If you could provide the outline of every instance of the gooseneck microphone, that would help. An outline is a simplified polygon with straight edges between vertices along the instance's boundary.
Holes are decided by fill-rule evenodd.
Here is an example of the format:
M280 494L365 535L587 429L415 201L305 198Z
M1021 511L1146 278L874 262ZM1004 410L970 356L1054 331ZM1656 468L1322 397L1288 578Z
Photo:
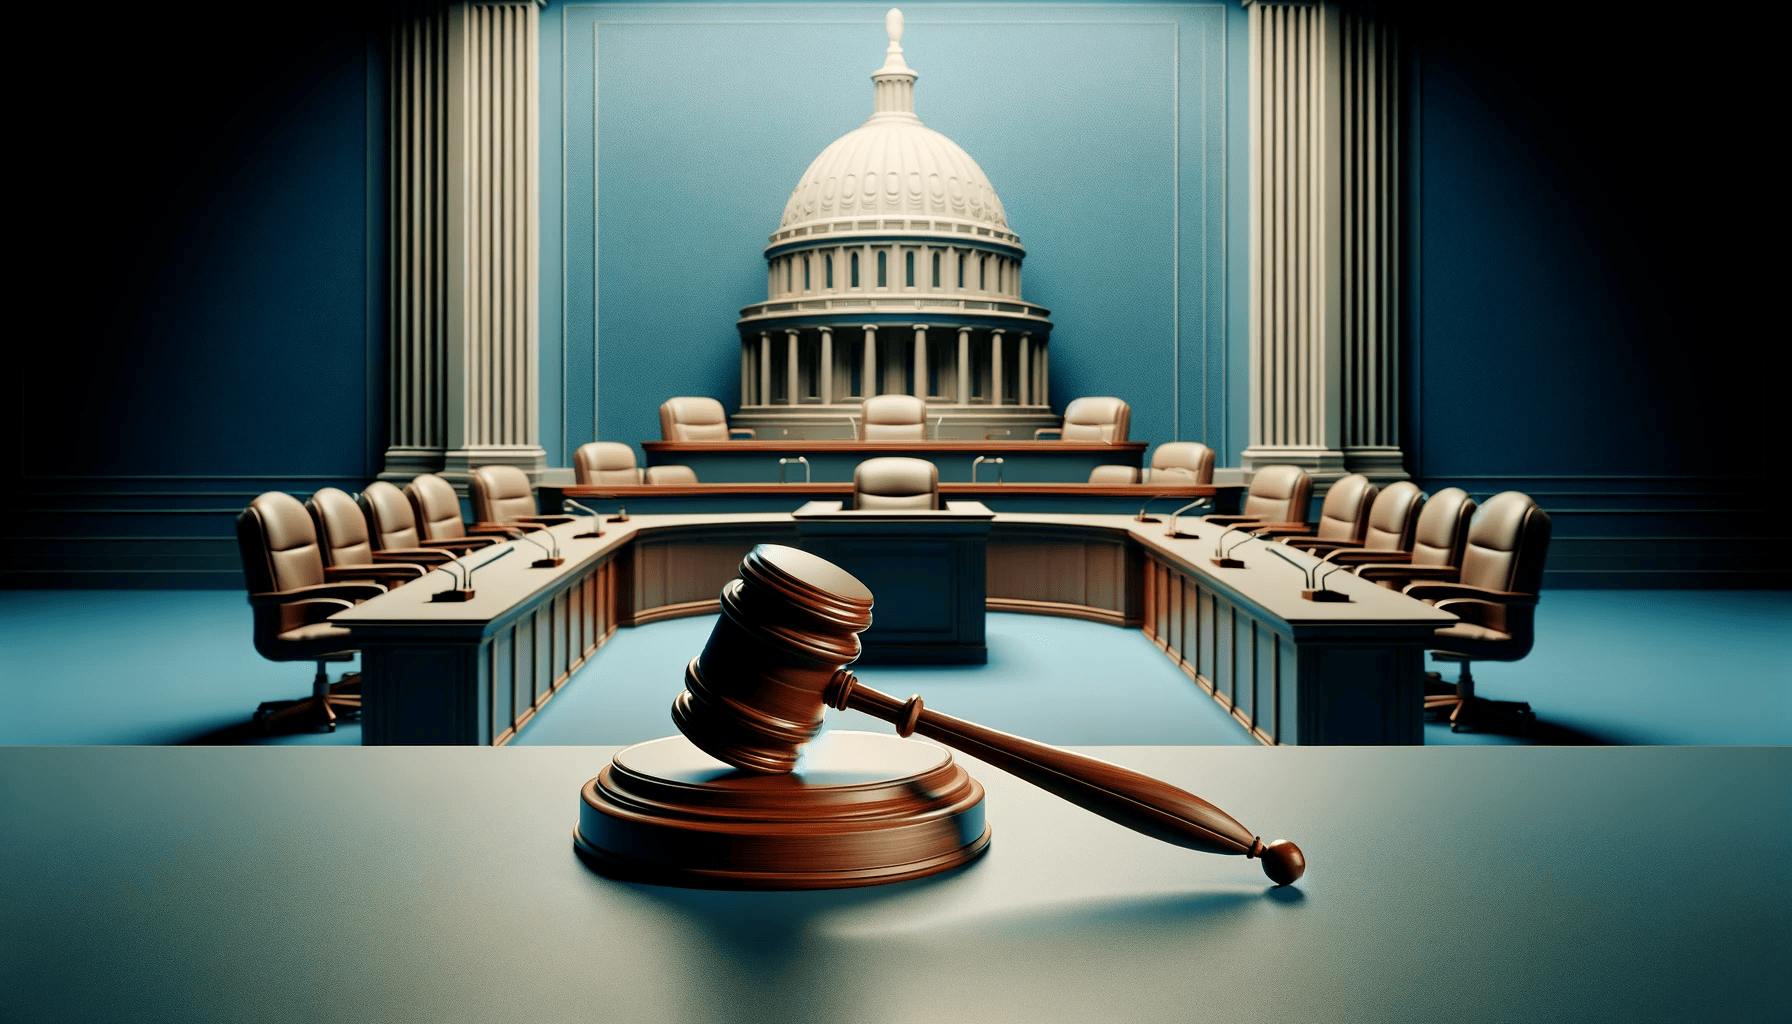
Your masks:
M437 602L463 602L471 600L475 593L472 587L472 573L512 553L516 549L507 546L477 566L467 567L463 565L457 567L465 573L464 580L454 573L450 573L460 585L454 589L441 591L432 595L431 600ZM445 564L441 568L457 564L458 560Z
M1201 497L1192 501L1169 514L1169 523L1166 534L1173 537L1178 536L1177 527L1179 517L1184 513L1196 508L1210 504L1210 497Z
M530 532L539 531L547 533L549 539L553 546L552 549L529 536L527 532L520 535L518 539L526 540L544 552L544 557L533 562L531 567L542 568L551 568L562 564L564 560L559 553L557 541L552 532L542 527L534 527Z
M575 535L575 539L581 539L602 536L602 514L595 511L572 499L562 498L562 504L573 507L591 517L592 525L590 530Z
M1160 494L1149 497L1141 507L1138 513L1133 517L1136 522L1160 522L1161 520L1155 517L1146 517L1145 512L1147 507L1153 502L1169 496L1168 494Z

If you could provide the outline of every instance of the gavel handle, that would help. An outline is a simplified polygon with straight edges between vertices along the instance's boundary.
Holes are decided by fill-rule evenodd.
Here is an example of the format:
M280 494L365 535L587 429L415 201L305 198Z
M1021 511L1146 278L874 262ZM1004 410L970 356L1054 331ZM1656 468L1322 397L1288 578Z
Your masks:
M1171 784L1113 764L992 729L925 708L918 695L904 702L860 683L851 671L841 670L827 687L827 704L839 709L854 709L895 725L903 737L917 733L965 752L1103 817L1148 836L1183 847L1216 854L1262 857L1265 873L1279 884L1288 884L1304 873L1304 858L1294 844L1284 841L1266 844L1220 808Z

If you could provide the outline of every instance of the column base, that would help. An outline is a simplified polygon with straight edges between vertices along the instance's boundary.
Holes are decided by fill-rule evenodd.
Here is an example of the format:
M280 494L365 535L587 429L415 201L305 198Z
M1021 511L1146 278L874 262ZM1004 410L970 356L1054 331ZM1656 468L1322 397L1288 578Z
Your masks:
M384 458L384 466L377 479L399 484L406 483L419 474L440 472L443 468L445 450L438 447L403 447L395 446L387 449Z
M1360 447L1346 447L1344 451L1345 466L1349 472L1361 473L1380 487L1395 481L1411 479L1404 467L1404 453L1399 447L1365 446Z
M1345 453L1338 450L1304 446L1253 446L1242 451L1241 460L1248 479L1256 470L1268 465L1294 465L1304 469L1313 480L1316 497L1332 482L1350 472L1346 466Z
M531 445L527 446L483 446L445 451L439 474L455 486L458 493L464 494L473 468L489 465L512 465L524 470L534 482L539 480L546 465L545 449Z

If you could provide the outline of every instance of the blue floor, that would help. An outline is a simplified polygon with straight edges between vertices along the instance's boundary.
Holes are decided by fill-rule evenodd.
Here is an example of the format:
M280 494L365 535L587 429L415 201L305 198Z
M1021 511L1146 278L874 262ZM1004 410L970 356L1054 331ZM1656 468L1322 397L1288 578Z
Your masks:
M1476 664L1477 689L1486 697L1530 700L1540 721L1530 739L1453 734L1443 725L1427 725L1426 743L1792 744L1792 591L1551 591L1539 607L1537 647L1523 662ZM265 662L250 644L250 613L240 593L221 591L0 591L0 745L237 743L358 744L359 726L349 723L333 733L264 737L243 726L258 702L307 694L310 665ZM991 613L988 622L990 664L966 669L865 667L864 681L901 697L919 691L931 707L1000 729L1059 744L1243 744L1243 731L1136 631L1065 619ZM623 744L672 733L668 708L682 681L683 666L702 646L713 619L706 617L620 630L519 735L518 744ZM856 713L829 712L833 727L889 729Z

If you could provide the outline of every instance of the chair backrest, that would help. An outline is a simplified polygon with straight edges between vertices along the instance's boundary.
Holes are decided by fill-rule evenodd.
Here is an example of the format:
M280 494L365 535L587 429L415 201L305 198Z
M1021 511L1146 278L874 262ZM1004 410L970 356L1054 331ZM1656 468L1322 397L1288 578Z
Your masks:
M663 441L697 441L726 440L730 438L724 407L714 398L695 396L682 396L669 399L659 407Z
M922 399L909 395L886 394L866 398L863 403L859 427L859 440L926 440L926 406Z
M1088 480L1089 484L1135 484L1139 482L1139 470L1133 467L1114 464L1104 464L1092 468Z
M1539 592L1544 561L1552 530L1550 517L1527 495L1515 490L1495 494L1475 512L1468 529L1460 579L1462 583L1487 589L1532 594Z
M367 520L373 549L381 551L397 548L411 548L419 546L420 540L414 509L404 493L391 483L376 480L368 484L361 494L360 503Z
M863 461L855 468L853 507L859 509L939 509L938 469L935 464L926 460L902 457L881 457Z
M532 485L526 473L518 467L507 465L492 465L473 468L468 496L477 522L512 522L537 515L538 511Z
M303 504L289 494L272 490L259 496L237 517L237 534L247 588L251 594L290 590L325 583L324 564L313 521Z
M1301 467L1287 465L1264 466L1255 472L1249 486L1241 514L1268 523L1305 521L1311 497L1311 479Z
M665 465L661 466L648 467L645 472L645 483L652 485L666 485L695 484L700 481L692 468L682 465Z
M1395 481L1383 490L1374 499L1361 545L1366 548L1410 551L1420 509L1425 499L1423 492L1409 480Z
M1151 459L1151 478L1154 483L1180 483L1185 480L1189 483L1205 485L1212 483L1215 455L1210 447L1198 442L1170 442L1157 445Z
M1130 422L1130 405L1117 397L1082 397L1073 400L1066 409L1061 437L1065 441L1096 441L1119 442L1127 440Z
M582 445L576 450L574 459L575 479L578 484L631 485L641 483L644 476L637 467L633 448L626 444L610 441L594 441Z
M434 474L419 474L403 490L413 509L416 523L425 540L459 539L466 536L459 499L452 486L445 480Z
M1425 566L1461 566L1469 522L1477 507L1476 502L1462 489L1452 487L1439 491L1428 499L1419 514L1412 542L1411 564Z
M345 492L333 487L324 487L315 492L305 505L316 526L319 547L326 566L360 566L373 564L373 548L366 518L359 504Z
M1333 482L1324 499L1315 535L1320 540L1360 541L1366 534L1372 505L1380 490L1361 474L1349 474Z

